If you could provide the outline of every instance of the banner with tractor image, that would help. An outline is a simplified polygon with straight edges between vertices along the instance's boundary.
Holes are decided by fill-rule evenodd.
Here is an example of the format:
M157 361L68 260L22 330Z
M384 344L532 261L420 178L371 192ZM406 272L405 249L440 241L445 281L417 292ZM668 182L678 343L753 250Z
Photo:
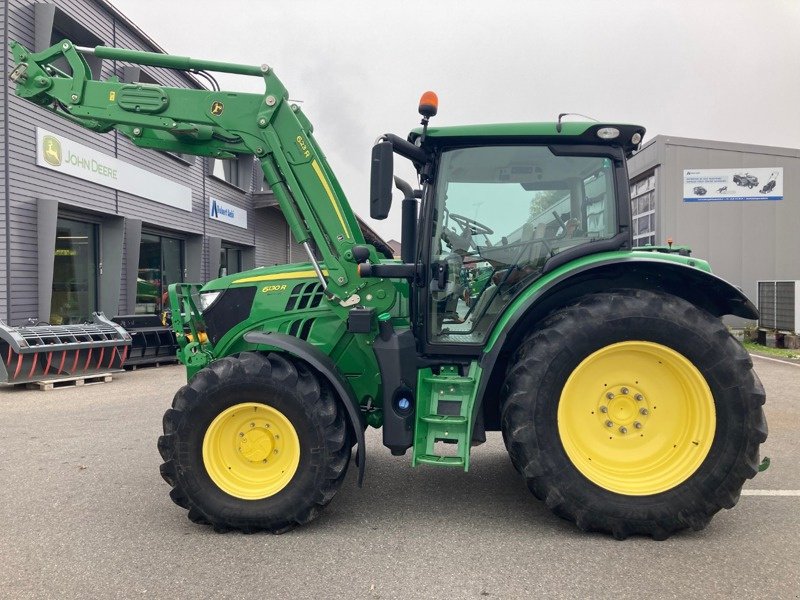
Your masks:
M683 171L683 202L740 201L750 201L783 200L783 168L778 166L773 168L703 169L688 169Z

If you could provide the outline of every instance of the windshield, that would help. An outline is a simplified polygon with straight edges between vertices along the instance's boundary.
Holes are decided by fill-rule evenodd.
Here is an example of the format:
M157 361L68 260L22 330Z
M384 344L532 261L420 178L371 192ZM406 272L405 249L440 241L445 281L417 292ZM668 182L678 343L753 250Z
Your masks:
M494 318L518 291L540 275L546 259L569 247L611 237L617 233L613 162L606 157L557 156L546 146L492 146L453 149L442 153L435 190L437 207L432 244L432 262L447 265L447 280L438 277L431 281L432 341L444 342L448 336L456 335L458 342L482 342Z

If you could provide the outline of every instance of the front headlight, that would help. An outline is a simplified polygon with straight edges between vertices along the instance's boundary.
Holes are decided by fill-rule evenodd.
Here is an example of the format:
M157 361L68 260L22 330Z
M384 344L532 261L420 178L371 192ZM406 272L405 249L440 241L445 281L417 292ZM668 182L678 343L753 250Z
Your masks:
M218 291L201 292L200 297L200 309L201 311L205 310L215 302L222 292L221 290Z

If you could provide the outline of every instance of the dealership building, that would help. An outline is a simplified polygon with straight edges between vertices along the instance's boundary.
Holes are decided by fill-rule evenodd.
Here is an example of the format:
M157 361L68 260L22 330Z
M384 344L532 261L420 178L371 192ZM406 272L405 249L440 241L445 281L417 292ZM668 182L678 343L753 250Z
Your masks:
M12 0L0 3L2 28L0 103L4 116L0 126L0 183L5 211L0 223L0 319L11 325L24 324L29 318L54 324L81 322L100 309L108 315L156 313L163 307L167 285L183 281L201 281L254 267L307 260L306 252L293 239L271 191L264 185L262 171L250 155L224 161L137 148L121 133L94 134L16 96L8 75L14 66L8 45L12 39L37 52L65 38L81 46L105 45L155 52L164 51L114 7L103 0L60 0L56 3ZM136 66L86 55L95 80L117 76L121 81L153 83L173 87L204 88L200 81L186 72ZM382 241L362 222L367 240L380 245Z
M758 281L800 281L800 150L657 135L647 142L628 162L633 214L633 232L635 245L666 245L670 239L675 245L690 246L693 256L708 260L716 274L740 287L754 303L758 304Z

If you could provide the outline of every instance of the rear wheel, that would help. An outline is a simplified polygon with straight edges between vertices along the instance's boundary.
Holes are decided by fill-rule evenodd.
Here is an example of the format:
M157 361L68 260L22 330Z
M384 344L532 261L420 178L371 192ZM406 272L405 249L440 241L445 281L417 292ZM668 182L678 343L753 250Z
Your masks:
M614 293L594 294L552 314L523 341L507 373L502 412L503 434L514 466L526 477L530 489L558 515L575 522L581 529L608 532L621 539L631 534L646 534L661 539L682 528L702 529L718 510L736 505L743 482L757 473L759 444L767 438L762 406L765 395L746 352L717 319L675 296L638 290L621 290Z
M162 477L173 487L170 496L179 506L188 509L191 521L210 524L220 531L236 529L248 532L263 530L279 533L312 520L334 496L345 475L350 455L346 424L334 397L325 384L303 365L276 354L244 353L216 361L201 371L176 394L173 405L164 415L164 435L159 438L159 449L165 462L161 466Z

